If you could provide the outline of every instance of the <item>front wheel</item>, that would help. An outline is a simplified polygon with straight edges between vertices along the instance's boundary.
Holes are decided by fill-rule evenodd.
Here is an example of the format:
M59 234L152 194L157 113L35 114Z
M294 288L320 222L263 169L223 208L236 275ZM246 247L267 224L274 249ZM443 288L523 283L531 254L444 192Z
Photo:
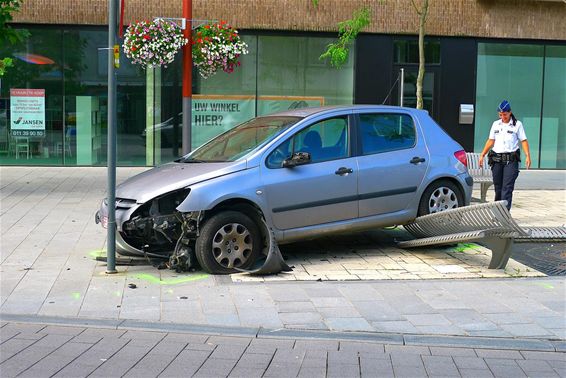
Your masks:
M454 183L448 180L440 180L431 184L424 192L419 204L418 216L422 216L460 207L464 204L462 192Z
M214 274L226 274L236 272L235 268L246 269L250 268L260 254L261 248L261 241L260 232L255 222L246 215L242 213L234 211L224 211L216 214L206 221L202 228L199 236L196 240L195 250L197 259L203 269L209 273Z

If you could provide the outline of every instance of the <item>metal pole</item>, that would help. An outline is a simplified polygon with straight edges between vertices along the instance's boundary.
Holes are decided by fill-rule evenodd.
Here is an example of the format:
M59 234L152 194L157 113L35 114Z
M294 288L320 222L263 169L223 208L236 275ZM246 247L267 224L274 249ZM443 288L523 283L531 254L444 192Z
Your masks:
M116 219L115 218L115 200L116 196L115 192L116 180L116 87L114 59L114 53L113 55L115 41L117 14L117 0L108 0L108 10L109 14L108 25L108 88L107 141L107 165L108 195L107 199L108 203L108 218L107 241L107 265L106 274L116 273L115 264Z
M402 67L400 70L400 75L399 94L399 103L401 107L403 107L404 97L404 70Z
M192 115L192 48L191 44L192 26L192 0L183 0L183 17L185 20L185 28L183 31L185 38L189 40L189 43L183 47L183 63L182 67L183 75L182 98L182 110L183 114L182 119L182 154L185 155L191 151Z

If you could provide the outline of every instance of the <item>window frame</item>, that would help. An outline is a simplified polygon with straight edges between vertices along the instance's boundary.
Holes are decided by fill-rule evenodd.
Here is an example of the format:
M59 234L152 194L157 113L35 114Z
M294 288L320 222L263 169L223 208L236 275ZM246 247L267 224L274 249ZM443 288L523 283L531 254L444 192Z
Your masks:
M297 130L291 135L280 142L268 153L264 160L265 167L269 169L280 169L285 167L277 166L276 167L270 166L268 161L270 156L281 146L291 140L291 148L294 154L295 145L295 137L302 132L322 122L337 118L345 118L347 123L346 128L346 136L348 140L346 145L347 149L346 156L333 159L324 160L313 162L312 161L305 165L315 164L345 159L355 156L355 152L357 149L355 126L355 122L354 115L350 113L334 115L322 119L318 119L300 128L302 129Z
M416 119L413 115L407 112L387 111L372 111L368 112L355 113L355 126L357 138L356 141L356 156L369 156L392 152L397 151L407 150L415 148L418 142L419 134L417 128L418 128ZM414 143L410 146L399 148L395 148L382 151L365 154L363 152L363 133L361 129L362 123L360 117L364 115L386 115L407 116L412 121L414 134Z

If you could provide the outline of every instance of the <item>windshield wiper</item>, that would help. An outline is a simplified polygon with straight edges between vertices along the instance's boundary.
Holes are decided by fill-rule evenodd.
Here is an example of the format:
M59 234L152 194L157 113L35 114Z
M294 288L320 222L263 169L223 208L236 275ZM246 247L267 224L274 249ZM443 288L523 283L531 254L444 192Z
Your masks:
M203 163L207 162L207 161L199 159L191 158L188 158L180 160L180 162L187 163Z

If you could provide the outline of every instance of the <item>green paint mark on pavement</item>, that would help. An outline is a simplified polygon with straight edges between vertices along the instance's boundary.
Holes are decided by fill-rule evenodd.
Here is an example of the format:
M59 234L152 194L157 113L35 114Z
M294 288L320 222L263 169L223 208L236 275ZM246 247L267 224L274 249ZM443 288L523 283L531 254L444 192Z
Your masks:
M554 286L548 283L541 282L537 282L536 284L545 288L550 289L554 289Z
M73 292L72 295L73 299L77 299L77 300L81 298L81 293L79 292Z
M154 284L167 285L174 285L182 283L194 281L202 279L209 277L209 274L197 274L189 276L177 278L163 279L163 280L156 276L149 274L144 273L140 273L133 276L138 279L145 280L149 282Z
M102 249L98 250L94 250L90 252L89 251L89 256L94 259L101 256L106 256L106 251L105 249Z
M464 252L470 250L475 250L475 249L477 246L477 244L473 243L458 243L458 245L454 248L453 249L454 252Z

